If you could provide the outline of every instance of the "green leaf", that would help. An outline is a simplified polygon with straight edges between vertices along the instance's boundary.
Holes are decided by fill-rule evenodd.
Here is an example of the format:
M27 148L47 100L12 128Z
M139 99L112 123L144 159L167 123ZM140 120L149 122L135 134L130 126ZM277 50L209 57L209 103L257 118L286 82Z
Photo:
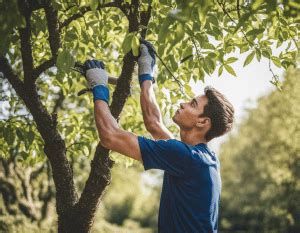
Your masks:
M261 59L261 51L258 49L256 49L256 57L259 62Z
M160 29L158 36L158 41L160 42L164 42L164 41L166 37L169 32L169 27L173 22L174 20L168 15L164 21Z
M31 131L29 131L27 136L29 144L32 144L33 141L35 136L33 132Z
M138 37L135 35L134 35L131 42L131 46L133 54L133 55L137 57L139 55L139 51L140 43Z
M169 62L170 60L172 70L174 70L174 71L178 68L178 64L177 63L175 60L174 56L169 56Z
M83 145L82 148L83 152L85 156L89 156L89 148L85 145Z
M231 57L227 59L225 63L228 64L234 63L235 62L239 59L235 57Z
M263 56L267 58L270 58L271 56L270 52L267 50L263 50L262 53Z
M254 51L250 53L245 60L244 64L243 65L244 67L250 63L251 63L252 59L253 60L255 53L255 51Z
M99 4L99 0L90 0L90 6L92 10L92 11L96 11Z
M125 37L124 41L123 42L122 47L124 54L127 54L131 49L131 45L133 37L133 33L128 33Z
M236 74L234 70L231 66L227 65L224 65L225 68L227 72L231 74L236 77Z
M206 23L206 12L201 9L203 8L199 7L198 8L198 13L199 21L201 24L201 29L203 29Z
M271 59L274 64L278 67L281 68L281 66L280 59L278 57L272 56Z
M193 97L194 95L194 94L189 84L186 84L185 86L184 84L184 88L185 92L189 97Z
M215 49L215 48L212 44L204 42L202 45L203 48L206 49Z
M212 74L215 68L215 64L213 60L208 56L206 56L204 60L205 64L206 65L209 72L208 74Z
M176 26L175 34L176 42L177 42L181 41L184 37L185 33L184 30L183 25L184 24L180 23Z
M203 69L201 68L199 68L199 73L198 80L200 80L204 82L205 74Z
M69 71L70 73L71 68L74 67L75 63L75 59L71 53L67 50L63 50L58 53L58 54L56 62L56 65L59 71L68 73Z
M252 13L250 12L248 12L245 14L240 18L238 23L233 33L233 34L237 32L239 29L241 27L246 24L244 23L248 20Z
M257 1L253 1L253 2L252 6L251 6L253 10L257 10L264 2L264 0L255 0Z
M18 130L17 128L16 133L20 140L24 140L23 134L21 130L19 128Z
M81 36L81 26L79 22L75 20L72 22L72 26L73 25L75 29L79 36L80 34Z
M218 75L220 78L221 74L222 76L223 68L225 66L221 65L218 70Z
M70 30L66 32L64 39L64 41L71 42L77 40L79 35L77 34L75 30Z
M13 130L9 127L7 128L5 128L4 131L4 138L8 145L12 145L14 141L14 137L15 138Z
M259 29L255 29L251 30L246 33L247 36L253 36L263 33L265 29L263 28Z
M182 63L189 59L193 57L193 48L192 46L188 46L185 50L182 55L182 60L180 62Z

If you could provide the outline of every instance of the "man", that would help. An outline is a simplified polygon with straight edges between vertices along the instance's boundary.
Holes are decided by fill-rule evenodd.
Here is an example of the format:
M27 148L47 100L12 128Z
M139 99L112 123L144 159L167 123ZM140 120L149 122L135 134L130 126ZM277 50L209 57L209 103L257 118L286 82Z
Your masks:
M155 63L155 56L152 49L152 45L147 42L142 42L140 49L140 57L138 58L139 80L142 92L140 97L143 117L146 128L151 134L155 140L149 139L120 129L116 121L112 116L108 107L109 93L107 86L108 77L104 69L104 65L101 61L89 60L85 64L87 70L86 76L94 96L94 111L96 124L101 143L105 147L142 162L145 169L160 169L165 171L159 211L158 231L162 233L182 233L217 232L218 224L218 215L221 187L220 170L219 161L215 154L208 148L207 143L214 138L224 134L232 128L234 111L233 107L223 95L213 88L205 88L205 95L197 96L187 103L182 103L172 119L180 128L181 141L175 139L171 132L164 126L160 110L156 101L153 89L153 67Z

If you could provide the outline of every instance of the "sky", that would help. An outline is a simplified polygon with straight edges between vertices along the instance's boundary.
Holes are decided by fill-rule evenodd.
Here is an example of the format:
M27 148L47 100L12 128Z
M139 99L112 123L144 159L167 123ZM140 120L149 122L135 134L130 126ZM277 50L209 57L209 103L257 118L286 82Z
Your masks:
M269 63L267 59L263 59L258 63L255 57L252 62L247 66L243 68L243 64L248 54L249 53L241 54L232 54L240 59L231 65L234 69L238 77L231 76L224 68L222 76L218 77L217 71L210 76L205 76L205 84L201 81L192 84L191 86L196 95L203 94L204 87L209 85L214 87L226 96L233 105L235 109L235 122L238 123L246 116L245 108L255 108L257 99L261 96L266 95L272 91L276 90L275 86L269 82L272 78L272 74L269 70ZM208 145L218 154L221 143L229 136L227 135L214 139ZM280 79L284 76L284 68L281 69L272 64L270 64L275 74L279 75Z

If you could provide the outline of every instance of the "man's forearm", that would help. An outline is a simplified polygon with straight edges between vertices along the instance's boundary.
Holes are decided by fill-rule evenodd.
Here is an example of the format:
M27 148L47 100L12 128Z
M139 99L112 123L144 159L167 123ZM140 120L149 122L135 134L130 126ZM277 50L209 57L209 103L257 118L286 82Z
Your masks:
M141 92L140 99L143 117L146 128L151 126L152 125L162 123L162 118L160 110L156 100L152 82L147 80L142 83L141 88Z
M111 114L110 110L107 103L106 102L101 100L97 100L94 104L94 112L96 125L98 132L99 137L101 141L104 145L109 143L112 139L111 135L117 130L119 129L118 123L117 122Z
M140 149L138 142L138 137L134 134L130 132L120 129L117 122L111 114L108 104L104 101L100 100L96 100L94 103L94 111L96 124L100 140L102 145L108 149L122 154L135 160L142 161Z

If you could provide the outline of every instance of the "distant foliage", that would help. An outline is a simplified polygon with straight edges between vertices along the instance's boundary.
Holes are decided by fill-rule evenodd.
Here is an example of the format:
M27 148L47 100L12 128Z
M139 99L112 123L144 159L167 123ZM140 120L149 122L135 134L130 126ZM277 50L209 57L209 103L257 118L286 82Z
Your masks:
M300 69L287 71L287 73L282 87L283 92L274 92L269 95L259 99L257 108L249 110L247 118L239 125L238 130L222 148L221 157L223 185L221 220L221 228L231 230L242 230L254 232L286 232L291 233L300 232L300 156L300 84L299 80L300 76Z

